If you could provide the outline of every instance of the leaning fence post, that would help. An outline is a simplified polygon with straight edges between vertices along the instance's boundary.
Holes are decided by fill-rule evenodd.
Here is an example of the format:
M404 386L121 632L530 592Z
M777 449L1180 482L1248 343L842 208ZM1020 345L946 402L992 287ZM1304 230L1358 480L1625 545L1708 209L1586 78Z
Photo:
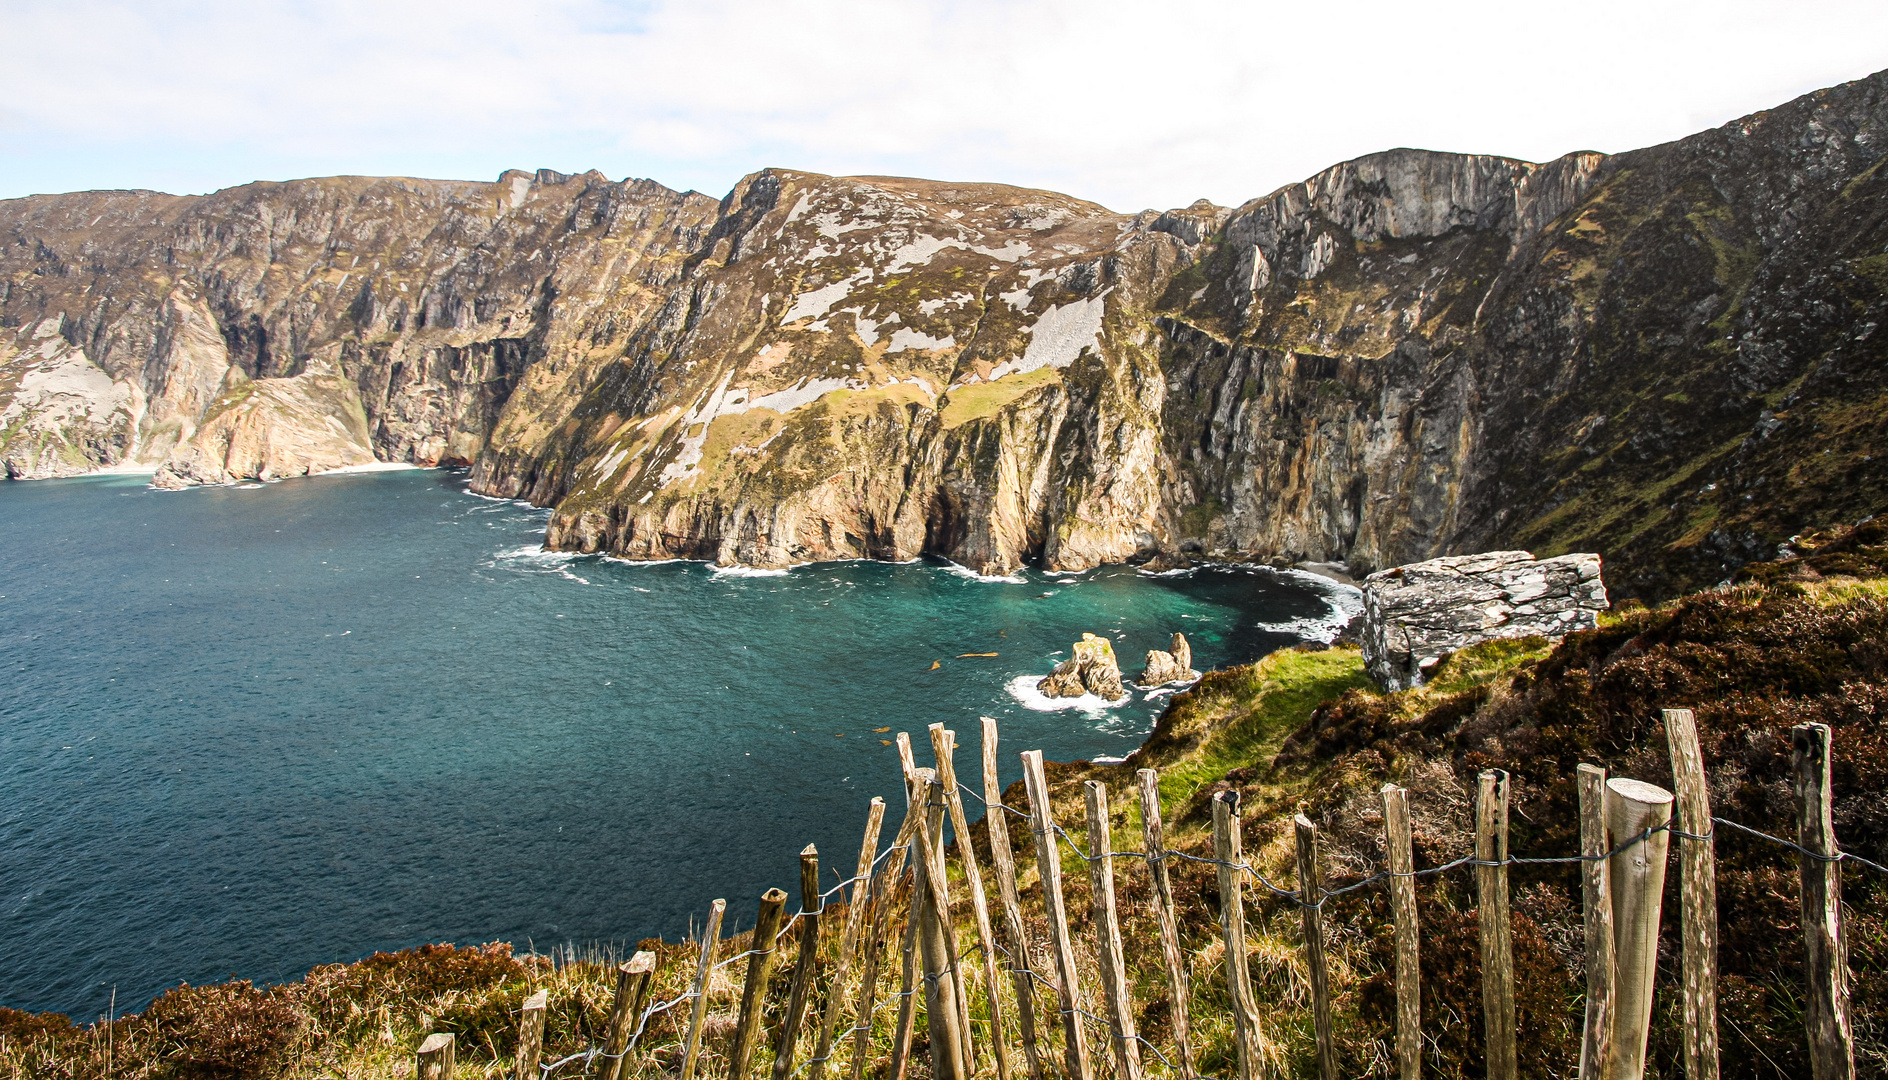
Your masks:
M1009 1080L1010 1073L997 968L997 948L979 865L954 770L955 732L933 723L929 729L938 764L939 777L970 894L982 954L991 1046L998 1080Z
M1321 1080L1337 1080L1337 1065L1332 1033L1327 971L1322 938L1322 885L1316 859L1317 827L1302 813L1294 817L1297 871L1299 880L1299 903L1314 1012L1314 1026Z
M1243 904L1242 842L1239 821L1239 794L1237 790L1222 790L1213 795L1214 858L1217 865L1221 926L1225 944L1226 971L1233 1015L1239 1075L1240 1080L1254 1080L1260 1070L1259 1019L1251 999Z
M1133 1004L1126 975L1124 950L1115 897L1110 812L1105 784L1091 780L1084 783L1088 841L1090 850L1091 915L1096 927L1100 973L1107 1002L1109 1020L1118 1080L1140 1080L1142 1075Z
M1714 846L1710 805L1695 717L1691 709L1665 709L1663 714L1674 775L1677 828L1690 836L1680 838L1680 879L1683 1004L1682 1035L1686 1073L1690 1080L1719 1080L1716 977L1717 929Z
M1486 770L1480 773L1476 809L1476 857L1483 864L1477 867L1479 927L1481 947L1485 1050L1489 1080L1515 1080L1517 1067L1508 873L1505 865L1508 855L1509 775L1502 770Z
M619 966L614 1004L605 1042L605 1064L598 1080L619 1080L628 1076L630 1071L626 1064L628 1047L641 1021L641 1011L650 989L656 964L656 955L649 951L638 951L630 959ZM531 1074L520 1074L517 1080L537 1080L535 1066Z
M1629 845L1611 857L1609 872L1615 922L1614 1020L1608 1073L1611 1080L1638 1080L1642 1076L1652 1006L1663 889L1668 849L1673 796L1662 788L1624 777L1607 780L1610 842L1613 848Z
M915 1024L917 943L919 928L919 910L922 905L918 883L918 858L912 860L909 900L906 907L906 921L902 939L900 994L900 1004L895 1026L888 1076L889 1080L905 1080Z
M729 1054L728 1080L745 1080L754 1048L760 1034L762 1007L776 956L776 942L787 894L778 888L771 888L760 899L756 923L751 938L750 957L734 1039Z
M1196 1074L1190 1034L1189 1000L1190 990L1184 955L1180 945L1169 872L1166 859L1157 772L1151 768L1137 771L1147 861L1152 882L1152 905L1159 924L1163 956L1167 976L1172 1022L1183 1077Z
M1798 844L1812 854L1800 855L1802 921L1804 926L1808 996L1806 1020L1814 1080L1850 1080L1854 1075L1854 1043L1841 915L1839 850L1834 836L1831 781L1831 731L1825 724L1804 724L1792 728L1793 770L1798 802Z
M905 858L898 846L909 842L907 830L901 829L899 838L878 872L867 899L872 911L872 930L862 961L861 980L856 1016L851 1080L862 1080L868 1057L876 1003L879 965L894 908L903 891ZM913 807L908 809L907 819L910 823Z
M1577 778L1580 814L1585 955L1587 989L1579 1074L1582 1080L1607 1080L1615 1002L1615 933L1610 882L1606 772L1602 767L1580 763Z
M1419 1080L1421 1068L1419 928L1413 872L1413 842L1406 790L1388 782L1381 788L1384 810L1386 860L1390 874L1389 891L1395 930L1395 980L1397 1003L1396 1052L1401 1080Z
M514 1071L515 1080L538 1080L539 1067L548 996L548 991L540 989L526 998L522 1006L519 1030L519 1044Z
M884 818L885 806L883 799L874 797L869 804L868 819L855 872L845 926L829 987L827 1003L818 1034L814 1055L808 1065L808 1080L820 1080L832 1048L836 1029L845 1001L844 987L852 955L862 931L870 885L870 877Z
M775 1042L775 1057L771 1074L774 1080L786 1080L791 1075L800 1027L814 983L819 939L821 902L819 884L819 862L816 845L810 843L800 852L800 871L801 910L797 917L803 922L787 1011L782 1018Z
M1001 802L1002 794L997 765L998 729L995 719L982 716L982 769L986 818L1000 900L1004 909L1007 936L1010 944L1009 963L1016 998L1020 1036L1032 1080L1044 1080L1044 1067L1037 1039L1033 981L1015 874L1014 855L1005 814L1011 811Z
M1021 753L1026 790L1031 810L1031 827L1035 842L1039 877L1041 881L1057 967L1059 1000L1064 1038L1065 1080L1091 1080L1083 1026L1080 1022L1078 974L1069 933L1062 889L1060 854L1041 750L1032 750Z
M967 1080L973 1069L965 1035L957 981L952 975L958 961L949 943L955 931L950 923L948 897L944 890L942 853L937 843L942 824L942 801L933 769L917 769L913 788L920 805L917 844L920 857L916 862L920 943L924 970L926 1012L934 1078L938 1080Z
M692 1080L697 1065L706 1011L714 955L718 944L726 903L725 899L716 899L711 905L708 923L703 936L699 963L692 989L694 998L680 1077L684 1080Z
M415 1080L453 1080L455 1066L455 1035L448 1031L429 1034L416 1051Z

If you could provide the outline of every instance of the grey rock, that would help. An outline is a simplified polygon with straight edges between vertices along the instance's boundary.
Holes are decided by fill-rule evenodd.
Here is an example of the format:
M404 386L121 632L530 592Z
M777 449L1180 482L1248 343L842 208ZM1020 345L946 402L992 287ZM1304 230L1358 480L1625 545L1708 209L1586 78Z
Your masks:
M1038 691L1051 698L1070 698L1092 694L1108 701L1116 701L1127 695L1110 640L1085 632L1082 639L1072 646L1070 658L1060 664L1037 684Z
M1151 650L1147 652L1144 670L1138 682L1142 687L1154 687L1179 682L1190 682L1200 677L1200 672L1191 668L1190 647L1183 634L1175 632L1172 637L1169 651Z
M1539 635L1554 640L1597 625L1597 613L1609 607L1599 555L1581 552L1538 561L1528 551L1497 551L1475 555L1448 557L1397 567L1370 575L1364 583L1364 611L1361 641L1367 672L1383 687L1397 691L1421 684L1442 658L1455 651L1486 641Z

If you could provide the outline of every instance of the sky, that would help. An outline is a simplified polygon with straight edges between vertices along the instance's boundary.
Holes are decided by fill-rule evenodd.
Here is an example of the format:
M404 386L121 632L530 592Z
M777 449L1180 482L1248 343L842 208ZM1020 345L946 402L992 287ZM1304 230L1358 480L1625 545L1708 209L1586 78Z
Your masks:
M743 175L771 165L834 174L885 174L1046 187L1128 212L1185 205L1201 197L1233 206L1352 157L1401 145L1544 160L1577 150L1621 151L1671 140L1888 66L1888 3L1877 0L1490 2L1116 2L1112 0L833 0L646 0L200 0L0 0L0 24L11 43L0 85L0 197L95 188L144 188L194 194L253 181L348 173L492 180L508 167L640 176L721 196Z

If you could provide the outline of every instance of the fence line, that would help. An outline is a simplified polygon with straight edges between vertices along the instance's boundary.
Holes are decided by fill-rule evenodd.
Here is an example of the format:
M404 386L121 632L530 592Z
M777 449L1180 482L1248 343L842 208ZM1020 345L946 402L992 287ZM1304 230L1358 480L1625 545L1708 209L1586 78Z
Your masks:
M1066 1060L1061 1080L1090 1080L1083 1026L1095 1026L1113 1049L1115 1080L1139 1080L1141 1047L1181 1080L1225 1080L1196 1072L1181 1020L1174 1057L1135 1030L1131 980L1123 968L1113 881L1115 859L1140 860L1162 882L1169 858L1214 867L1221 872L1222 915L1239 912L1245 881L1303 914L1317 1025L1319 1072L1335 1076L1334 1038L1323 1015L1320 914L1328 901L1365 889L1473 868L1483 875L1483 907L1496 912L1483 933L1484 972L1505 967L1507 867L1584 865L1589 942L1614 945L1591 971L1581 1077L1633 1078L1642 1070L1667 837L1680 840L1681 874L1686 960L1683 990L1688 1030L1684 1052L1688 1080L1715 1080L1717 1072L1715 985L1715 892L1700 877L1720 828L1789 850L1801 859L1810 986L1809 1042L1816 1080L1850 1080L1854 1073L1846 962L1841 942L1839 868L1845 862L1888 876L1888 867L1840 849L1829 826L1829 729L1805 724L1794 731L1800 841L1796 842L1720 816L1707 816L1690 712L1666 710L1676 771L1681 817L1710 823L1707 833L1682 829L1671 818L1671 792L1581 766L1582 808L1651 806L1650 825L1592 833L1585 823L1580 854L1521 856L1482 836L1477 853L1425 868L1395 869L1390 801L1406 806L1402 789L1384 785L1387 868L1334 888L1317 871L1316 826L1299 816L1298 888L1281 888L1239 853L1237 792L1215 796L1215 819L1231 830L1225 857L1197 855L1165 846L1152 829L1144 851L1114 850L1105 788L1090 780L1089 843L1086 847L1053 819L1039 751L1023 754L1029 812L995 799L994 757L985 754L985 795L956 782L950 762L955 733L932 726L938 769L916 769L905 735L898 740L908 777L906 820L892 844L876 849L881 800L875 799L857 873L817 892L817 854L803 851L802 905L784 924L773 915L766 943L718 960L713 955L724 901L716 900L689 991L642 1008L656 960L647 952L623 965L608 1040L548 1063L538 1063L531 1025L543 1025L543 1002L523 1013L518 1077L535 1065L540 1080L576 1064L589 1071L602 1062L601 1080L624 1079L652 1020L680 1005L693 1007L683 1047L683 1077L695 1072L708 994L719 971L752 960L729 1080L739 1080L761 1032L760 996L782 943L802 929L794 981L795 1007L818 994L819 920L831 898L854 886L844 941L830 977L814 1055L794 1065L798 1009L790 1007L775 1047L774 1080L820 1073L843 1042L855 1036L853 1078L863 1080L864 1049L881 1010L899 1003L889 1080L902 1080L914 998L946 1011L932 1027L934 1073L942 1080L983 1075L971 1036L966 976L983 966L993 1080L1010 1080L998 971L1012 977L1031 1080L1046 1079L1036 1041L1032 984L1052 993ZM994 935L960 797L967 795L992 813L1030 822L1059 979L1033 969L1019 918L1009 912L1012 949ZM1062 848L1092 867L1091 912L1110 1020L1083 1007L1059 877ZM902 896L908 974L918 921L929 922L923 978L886 995L862 991L852 1024L840 1031L851 948L863 943L865 978L874 979ZM957 867L969 882L977 916L976 943L960 950L946 887L945 822L956 834ZM1241 1080L1257 1076L1256 1012L1249 1011L1250 981L1229 950ZM1397 1056L1405 1080L1419 1080L1420 1021L1415 988L1398 985ZM455 1064L451 1033L434 1033L418 1058L416 1076L451 1076ZM1399 931L1398 973L1416 979L1414 893L1406 913L1392 890ZM1512 1018L1512 987L1485 982L1486 1031L1500 1033L1502 1009ZM1498 791L1495 814L1483 827L1504 830L1506 773L1488 772L1481 786ZM1013 900L1012 853L998 852L995 869L1007 907ZM1490 1045L1490 1076L1510 1075L1513 1062ZM1243 953L1244 930L1222 921L1228 944ZM988 818L992 841L1009 838L999 819ZM1140 777L1144 795L1158 776L1149 768ZM1155 888L1156 916L1171 895ZM995 722L985 719L984 736L994 746ZM1179 958L1168 975L1185 986Z

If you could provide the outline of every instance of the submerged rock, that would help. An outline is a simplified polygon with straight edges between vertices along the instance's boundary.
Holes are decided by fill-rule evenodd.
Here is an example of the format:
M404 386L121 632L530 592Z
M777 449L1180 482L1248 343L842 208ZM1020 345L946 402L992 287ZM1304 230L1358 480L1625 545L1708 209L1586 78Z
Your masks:
M1191 658L1190 647L1183 634L1177 632L1172 635L1169 651L1149 650L1146 655L1146 663L1138 684L1144 687L1152 687L1177 682L1190 682L1199 678L1201 673L1191 668Z
M1608 607L1598 554L1570 554L1538 561L1528 551L1496 551L1482 554L1441 558L1389 569L1369 576L1364 583L1364 610L1361 643L1366 667L1372 678L1387 689L1405 689L1420 684L1439 661L1451 652L1488 640L1539 635L1555 641L1573 631L1597 626L1597 613Z
M1091 694L1112 702L1127 695L1110 640L1085 632L1081 640L1073 644L1070 657L1037 683L1037 690L1049 698L1071 698Z

